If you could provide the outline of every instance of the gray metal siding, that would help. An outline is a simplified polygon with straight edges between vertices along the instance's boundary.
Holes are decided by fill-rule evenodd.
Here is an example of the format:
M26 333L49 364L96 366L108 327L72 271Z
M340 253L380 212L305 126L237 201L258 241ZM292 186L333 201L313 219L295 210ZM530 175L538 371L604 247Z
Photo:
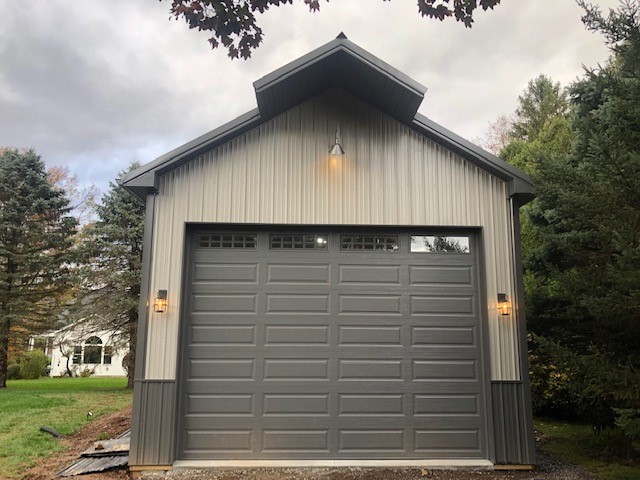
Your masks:
M175 459L175 425L177 408L176 389L175 381L147 381L141 380L136 383L133 410L138 413L136 421L132 422L131 441L129 466L151 465L171 465Z
M183 375L181 393L184 404L179 459L307 459L487 458L487 415L485 409L485 376L476 242L472 244L472 254L409 253L409 234L386 229L385 235L399 235L399 250L392 252L340 250L340 234L375 234L375 230L352 228L330 233L328 251L269 250L268 230L260 232L258 250L194 248L188 282L189 314L185 319Z
M494 423L496 464L535 464L535 448L533 440L533 426L527 413L527 407L530 403L530 398L527 398L523 382L492 382L491 388L492 392L493 415Z
M375 109L339 90L333 90L299 106L160 177L154 231L154 259L151 290L168 289L169 311L163 314L150 313L145 377L151 379L175 379L185 230L187 222L265 224L402 225L483 227L484 253L492 379L520 380L516 319L497 315L497 292L503 292L513 297L513 262L510 243L510 218L506 183ZM340 127L342 143L348 153L339 160L326 155L336 127Z

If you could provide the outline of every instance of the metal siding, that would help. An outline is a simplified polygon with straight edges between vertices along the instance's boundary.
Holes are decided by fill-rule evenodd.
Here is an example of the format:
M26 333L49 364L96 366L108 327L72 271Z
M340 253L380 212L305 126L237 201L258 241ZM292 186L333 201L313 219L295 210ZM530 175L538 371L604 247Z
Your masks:
M527 420L526 409L527 402L523 382L492 382L493 411L495 439L495 463L502 464L535 464L535 457L532 426Z
M160 178L156 215L158 219L154 239L153 292L164 287L169 290L169 311L163 314L150 313L146 374L147 379L174 379L176 370L177 331L183 258L182 254L186 222L284 224L417 225L426 226L481 226L484 236L491 370L492 380L520 380L516 346L515 317L498 317L496 309L498 291L513 296L513 265L506 235L510 227L505 203L508 196L506 183L345 92L334 89L294 108ZM337 126L340 130L340 138L347 155L332 160L327 153Z
M174 432L175 426L175 417L177 409L175 381L147 381L141 380L135 384L140 393L134 399L134 407L139 413L139 421L132 424L130 453L129 465L135 466L146 465L171 465L175 459L175 436Z

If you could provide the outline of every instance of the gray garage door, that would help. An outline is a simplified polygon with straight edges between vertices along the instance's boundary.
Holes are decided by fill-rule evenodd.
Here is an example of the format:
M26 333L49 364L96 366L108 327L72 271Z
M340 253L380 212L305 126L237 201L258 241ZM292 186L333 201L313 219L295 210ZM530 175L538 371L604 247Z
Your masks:
M192 235L185 325L183 334L182 399L180 459L329 459L486 458L485 392L478 287L477 247L472 234L437 235L411 231L326 230L202 231Z

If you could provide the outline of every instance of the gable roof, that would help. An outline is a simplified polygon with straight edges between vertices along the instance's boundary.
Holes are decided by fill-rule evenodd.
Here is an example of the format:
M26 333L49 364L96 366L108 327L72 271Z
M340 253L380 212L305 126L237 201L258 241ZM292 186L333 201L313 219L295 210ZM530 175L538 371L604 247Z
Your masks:
M510 196L519 197L523 202L532 199L534 188L530 178L523 172L443 127L417 112L427 90L424 86L350 41L342 32L337 38L261 78L254 83L258 108L253 110L163 155L120 178L117 182L144 200L148 192L156 189L159 176L252 129L297 105L333 87L341 88L413 129L456 153L476 165L508 183Z

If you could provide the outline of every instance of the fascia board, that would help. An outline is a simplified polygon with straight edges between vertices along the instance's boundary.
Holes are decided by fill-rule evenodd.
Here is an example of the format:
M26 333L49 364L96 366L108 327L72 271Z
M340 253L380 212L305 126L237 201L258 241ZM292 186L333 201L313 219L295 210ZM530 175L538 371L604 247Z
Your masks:
M427 91L426 87L387 63L345 38L337 38L332 41L272 72L254 82L254 88L257 94L273 86L283 80L336 53L342 51L352 56L393 80L422 98Z

